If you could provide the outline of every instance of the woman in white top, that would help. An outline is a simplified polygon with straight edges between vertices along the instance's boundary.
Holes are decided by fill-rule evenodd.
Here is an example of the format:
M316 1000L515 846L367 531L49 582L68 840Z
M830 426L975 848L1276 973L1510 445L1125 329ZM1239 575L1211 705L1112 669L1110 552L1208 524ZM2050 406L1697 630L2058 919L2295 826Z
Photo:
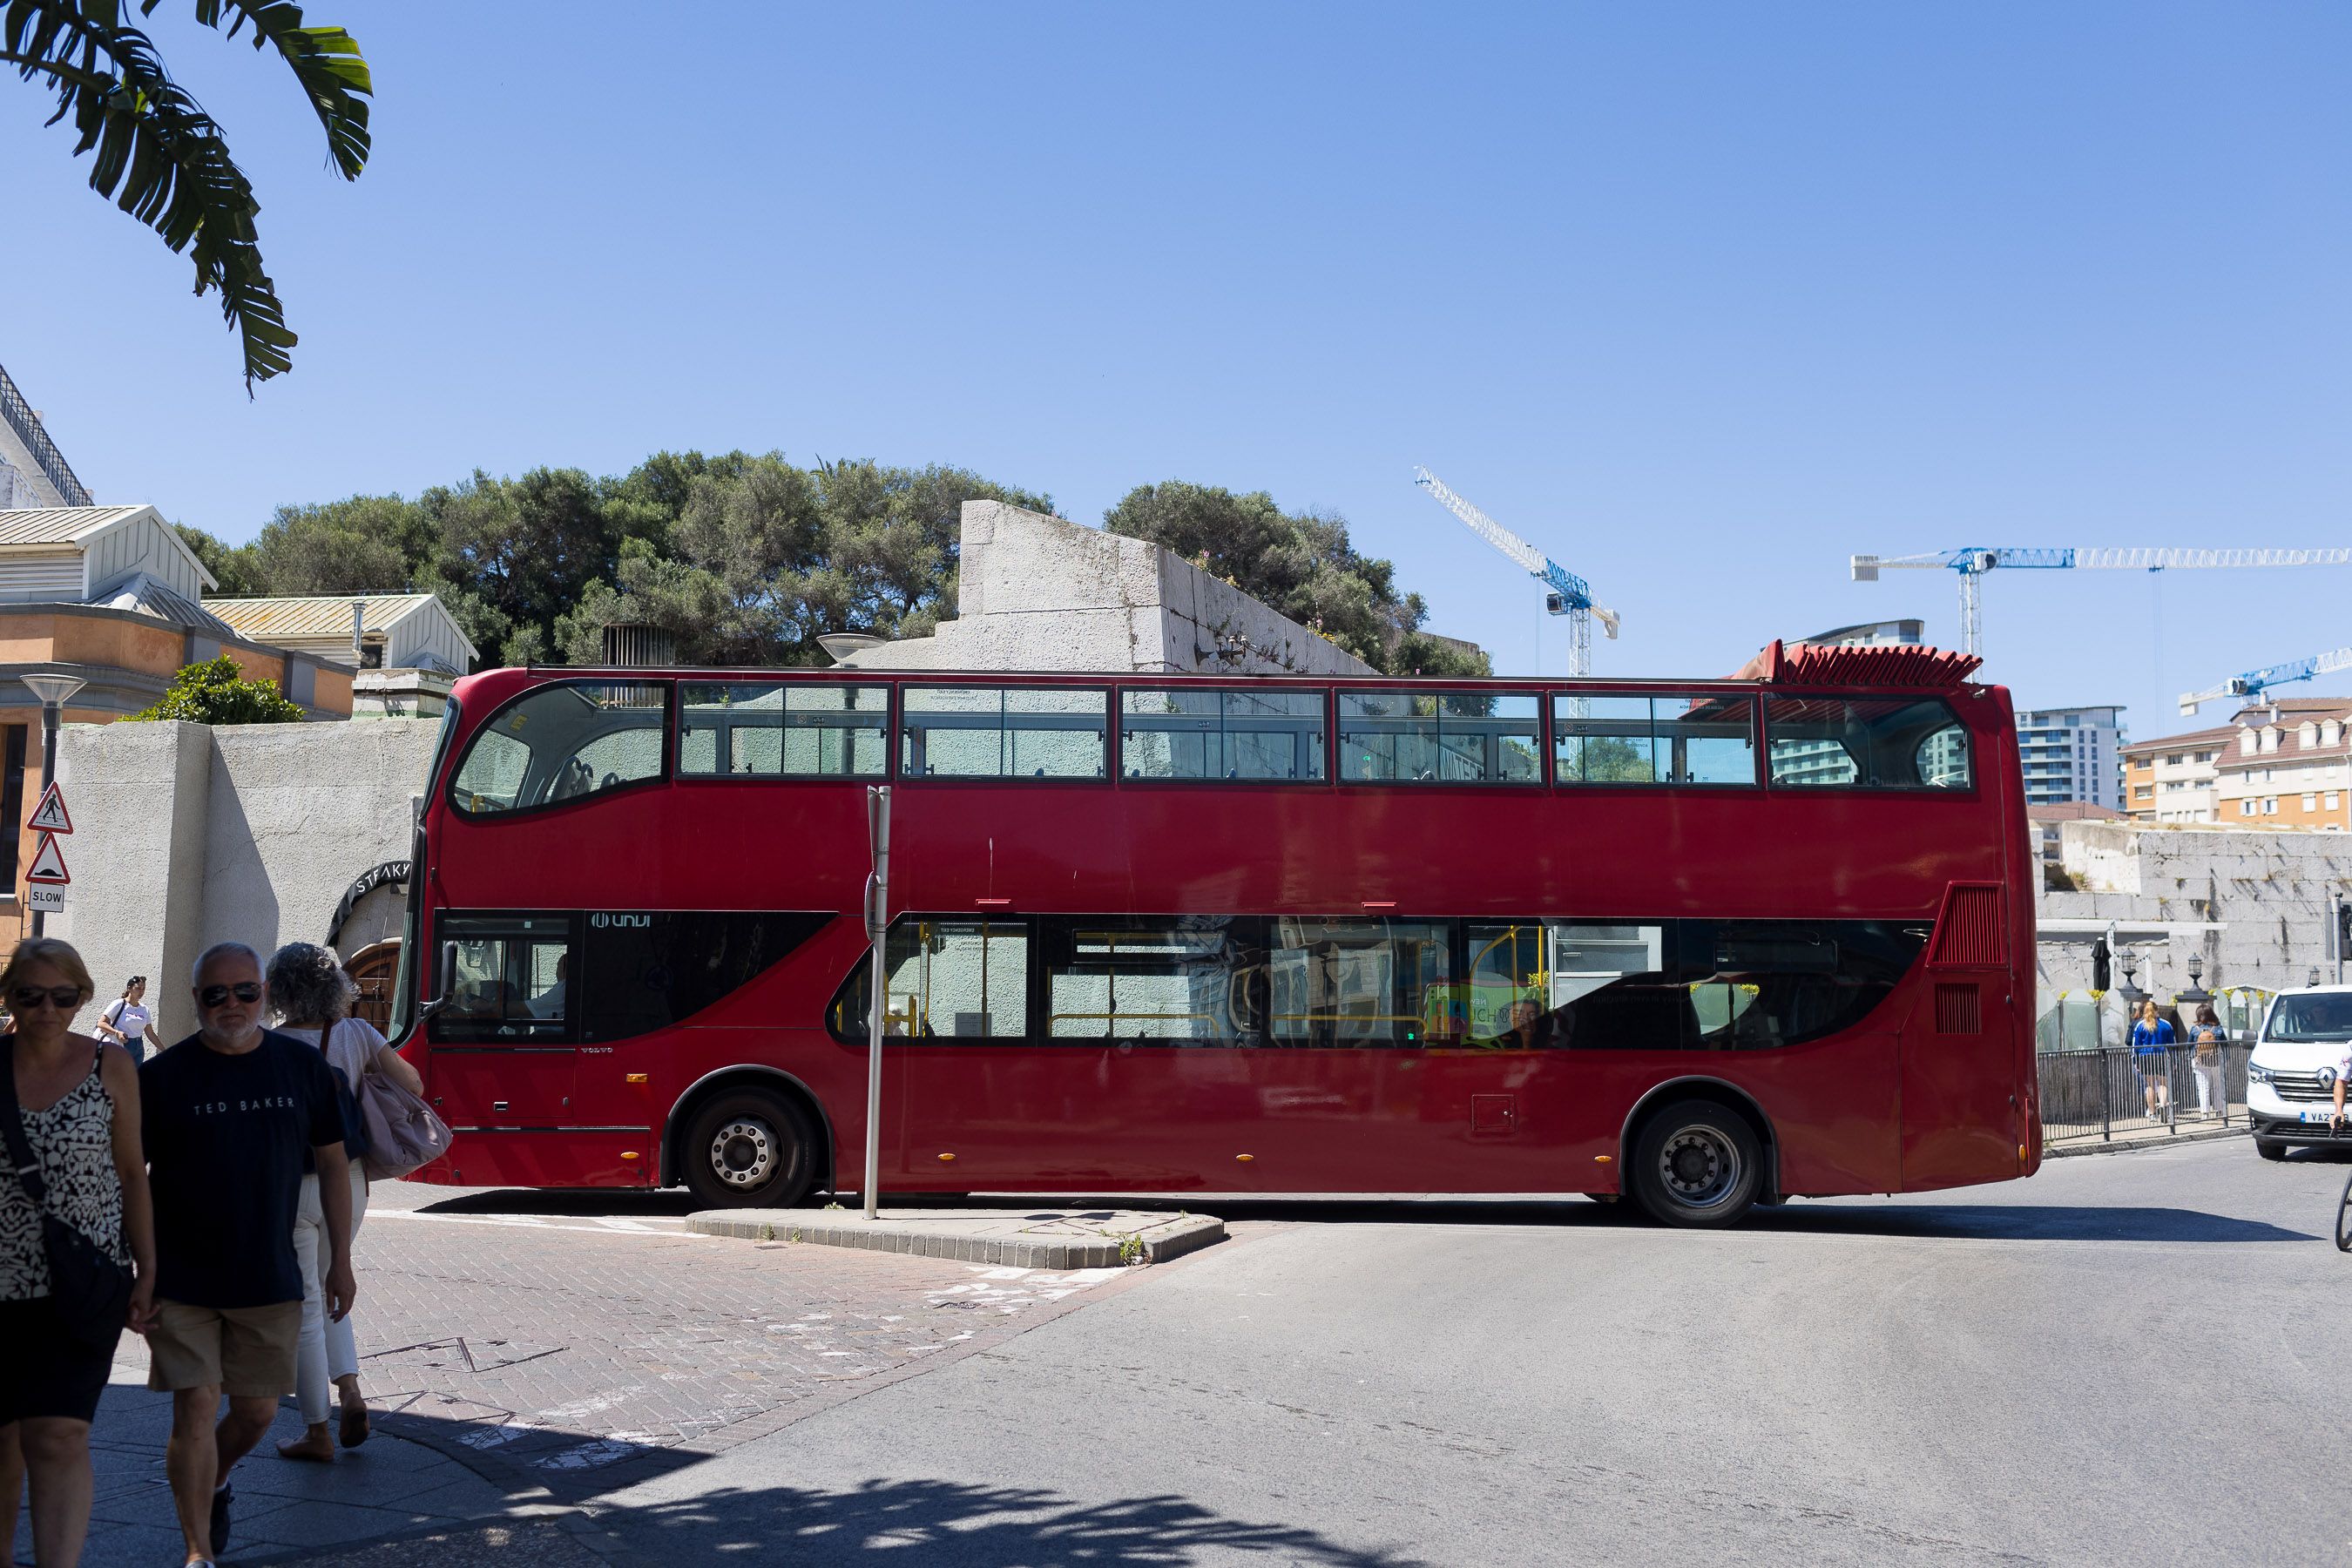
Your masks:
M369 1436L368 1410L360 1388L352 1317L330 1321L324 1310L320 1278L322 1262L331 1256L316 1173L306 1173L293 1237L305 1289L297 1368L297 1398L307 1430L303 1436L278 1445L282 1458L330 1463L335 1457L335 1441L329 1429L329 1381L340 1391L341 1446L357 1447ZM422 1079L367 1021L348 1016L358 990L332 950L309 943L291 943L272 955L266 976L269 1002L279 1020L277 1031L318 1047L356 1097L363 1076L373 1070L415 1093L422 1093ZM368 1185L361 1159L351 1161L352 1225L355 1234L365 1210Z
M96 1026L96 1033L102 1039L122 1044L136 1061L163 1049L165 1044L154 1027L152 1012L143 1005L146 978L135 975L130 979L121 997L106 1008ZM142 1040L148 1048L142 1050Z

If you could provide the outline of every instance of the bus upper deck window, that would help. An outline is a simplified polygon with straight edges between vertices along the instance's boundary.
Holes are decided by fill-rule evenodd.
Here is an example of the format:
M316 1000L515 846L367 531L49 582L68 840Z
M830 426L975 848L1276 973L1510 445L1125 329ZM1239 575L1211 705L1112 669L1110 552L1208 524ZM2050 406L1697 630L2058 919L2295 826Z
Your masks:
M680 775L781 778L880 777L888 772L888 686L813 682L689 682L682 685L678 769Z
M1776 787L1967 790L1974 784L1969 736L1948 706L1941 700L1882 698L1846 699L1790 696L1767 699L1766 714L1771 781Z
M498 711L471 741L452 781L453 804L463 816L485 816L553 805L662 777L668 688L656 682L565 681L541 687Z

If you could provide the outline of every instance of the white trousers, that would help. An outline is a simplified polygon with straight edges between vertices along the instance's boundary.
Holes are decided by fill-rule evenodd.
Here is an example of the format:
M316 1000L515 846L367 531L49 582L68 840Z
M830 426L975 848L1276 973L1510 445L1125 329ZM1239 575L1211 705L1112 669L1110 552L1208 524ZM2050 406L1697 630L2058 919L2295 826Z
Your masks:
M304 1423L314 1426L327 1421L331 1412L331 1380L358 1371L352 1319L348 1311L340 1322L327 1319L320 1279L332 1257L320 1192L320 1177L304 1175L292 1240L301 1275L304 1292L297 1367L297 1398ZM366 1209L367 1179L359 1161L351 1162L351 1220L354 1238Z
M2200 1061L2192 1061L2192 1068L2201 1112L2210 1110L2216 1100L2222 1100L2226 1106L2222 1063L2218 1060L2209 1065Z

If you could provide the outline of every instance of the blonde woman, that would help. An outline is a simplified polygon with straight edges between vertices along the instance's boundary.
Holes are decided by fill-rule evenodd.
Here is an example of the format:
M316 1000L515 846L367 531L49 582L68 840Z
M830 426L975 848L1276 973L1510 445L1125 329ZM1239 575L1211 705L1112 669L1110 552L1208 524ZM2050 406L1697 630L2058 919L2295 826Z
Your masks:
M2131 1031L2130 1043L2134 1050L2136 1065L2141 1076L2147 1117L2150 1122L2162 1122L2169 1114L2168 1078L2170 1051L2176 1038L2170 1023L2163 1018L2153 997L2142 1003L2139 1016Z

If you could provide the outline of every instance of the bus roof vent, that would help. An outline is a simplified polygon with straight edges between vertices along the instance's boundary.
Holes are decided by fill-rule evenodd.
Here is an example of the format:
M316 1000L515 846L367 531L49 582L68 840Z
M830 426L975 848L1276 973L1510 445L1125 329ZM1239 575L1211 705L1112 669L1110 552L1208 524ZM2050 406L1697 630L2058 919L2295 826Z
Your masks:
M603 657L605 666L618 668L656 668L675 663L674 642L669 631L648 625L635 623L614 623L603 627Z
M1981 658L1919 645L1861 646L1796 644L1790 646L1777 640L1769 645L1731 678L1737 679L1809 685L1948 688L1961 684L1980 667Z

